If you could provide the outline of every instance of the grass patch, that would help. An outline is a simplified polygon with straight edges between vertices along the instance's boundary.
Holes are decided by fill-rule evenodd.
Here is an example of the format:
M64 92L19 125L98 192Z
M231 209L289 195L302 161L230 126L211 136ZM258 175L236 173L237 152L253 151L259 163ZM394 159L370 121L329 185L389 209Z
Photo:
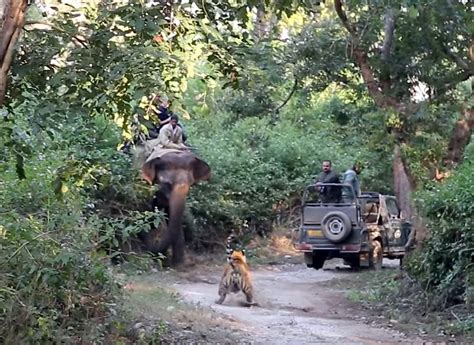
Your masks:
M123 275L125 293L122 309L127 320L133 320L133 326L129 325L126 335L138 343L148 344L187 343L237 343L238 335L230 321L220 318L217 314L198 305L189 304L184 302L179 294L171 286L176 279L173 272L158 271L158 272L132 276Z
M471 343L474 339L474 319L472 306L460 305L441 311L429 310L430 303L424 292L414 285L413 281L399 270L386 269L379 272L369 271L358 272L349 278L336 279L326 283L334 288L339 288L345 290L347 299L354 303L362 306L365 313L372 319L385 326L397 328L406 333L421 336L439 337L440 341L445 341L447 337L458 341Z
M135 276L131 282L125 285L125 289L127 292L126 301L126 308L133 314L137 316L141 315L152 316L160 319L171 311L180 307L184 307L180 301L177 293L170 289L166 289L153 283L150 278L140 278L139 281Z
M380 272L366 271L364 272L357 273L357 277L352 283L350 289L347 294L347 296L351 301L365 304L382 303L390 303L394 302L393 296L396 296L401 287L399 281L394 279L394 275L393 271L384 271Z

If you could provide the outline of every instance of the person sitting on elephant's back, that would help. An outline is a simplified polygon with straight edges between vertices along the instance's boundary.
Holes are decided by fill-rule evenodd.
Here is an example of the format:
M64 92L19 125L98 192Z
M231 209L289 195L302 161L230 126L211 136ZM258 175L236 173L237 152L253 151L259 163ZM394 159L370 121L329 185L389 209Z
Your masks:
M158 144L161 148L178 149L183 150L187 150L188 148L183 142L183 132L180 126L177 125L179 120L177 115L172 115L169 123L162 127L159 133L158 140Z

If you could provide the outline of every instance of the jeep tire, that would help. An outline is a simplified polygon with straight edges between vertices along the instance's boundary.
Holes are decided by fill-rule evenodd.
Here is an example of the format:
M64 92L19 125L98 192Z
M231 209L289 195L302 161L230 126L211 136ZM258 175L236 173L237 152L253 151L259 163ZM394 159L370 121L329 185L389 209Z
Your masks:
M312 253L304 253L304 257L306 265L308 268L321 269L323 266L326 259L326 257L325 253L320 253L314 252Z
M344 264L345 264L351 267L351 269L355 270L360 268L360 259L358 255L354 255L354 256L347 258L344 259Z
M322 268L326 259L326 256L324 255L318 254L313 252L312 265L313 268L317 270Z
M351 222L348 216L342 212L338 211L334 211L329 213L323 218L322 223L322 230L325 237L329 240L334 243L339 243L345 240L349 235L351 231Z

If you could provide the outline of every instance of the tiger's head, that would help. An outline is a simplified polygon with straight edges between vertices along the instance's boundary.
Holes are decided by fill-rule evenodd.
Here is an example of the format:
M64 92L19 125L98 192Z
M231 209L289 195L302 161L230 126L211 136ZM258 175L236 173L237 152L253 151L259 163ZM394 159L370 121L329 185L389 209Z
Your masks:
M234 250L231 255L230 258L234 263L246 263L246 259L245 252L244 250Z

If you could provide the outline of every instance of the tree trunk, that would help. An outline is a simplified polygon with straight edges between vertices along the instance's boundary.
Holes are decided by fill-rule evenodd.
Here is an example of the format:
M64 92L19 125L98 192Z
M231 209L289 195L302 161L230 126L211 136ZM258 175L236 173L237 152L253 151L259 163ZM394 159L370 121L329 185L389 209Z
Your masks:
M405 248L410 249L415 242L420 243L427 237L427 230L421 218L418 214L415 206L413 202L412 195L415 189L415 184L413 178L411 177L405 161L403 158L399 144L395 144L392 165L394 181L394 190L400 208L403 213L403 218L408 221L412 222L414 231L411 232Z
M26 0L3 0L0 11L2 20L0 32L0 105L3 104L6 91L8 74L13 57L14 48L24 24L27 2Z
M401 151L399 144L396 144L394 148L393 159L392 164L394 183L394 189L396 197L400 207L403 212L406 219L410 219L414 216L413 205L411 195L414 189L414 184L410 178L406 164L402 156Z
M386 93L390 88L390 81L388 77L382 82L377 80L373 69L369 62L367 54L359 45L359 34L356 28L349 20L344 10L342 0L335 0L334 5L337 14L342 24L346 29L350 35L350 47L352 56L359 68L363 81L367 88L368 93L378 108L404 114L408 112L408 106ZM402 155L400 148L400 131L392 129L391 133L395 140L394 154L392 164L394 180L394 188L398 203L404 215L405 219L412 221L416 228L421 222L417 216L415 208L411 196L415 188L413 179L411 179L408 166ZM394 38L395 22L394 15L392 11L388 9L387 13L385 29L385 38L382 52L387 60L389 57Z
M390 78L388 66L383 66L382 71L377 80L374 70L369 61L366 50L360 44L360 38L364 35L358 31L358 27L351 22L345 12L345 2L341 0L334 0L334 8L342 24L349 34L350 38L349 46L352 57L357 64L364 82L370 95L377 107L407 116L412 113L410 109L414 104L405 103L389 94L390 88ZM411 196L415 188L414 182L410 177L408 166L402 156L400 148L401 139L399 130L391 129L391 133L396 142L394 150L394 155L392 164L394 177L394 190L401 208L407 220L411 220L417 232L416 239L421 240L426 237L427 232L420 216L416 212ZM469 143L474 123L472 108L457 124L452 136L449 151L446 157L445 164L449 166L458 163L462 158L464 147ZM384 40L382 48L382 60L386 65L394 42L394 37L396 20L394 12L390 8L386 11L384 31ZM447 88L451 88L458 83L472 76L472 66L468 65L458 56L441 44L446 57L452 60L460 70L459 77L448 84ZM472 41L469 50L472 62L474 55L474 45ZM439 42L434 42L437 47Z
M260 42L261 41L269 38L275 24L275 18L272 12L268 10L264 2L262 0L257 7L256 17L254 23L254 28L253 35L256 42Z
M460 119L457 121L452 133L448 147L448 150L443 160L443 165L449 169L453 169L462 161L465 147L469 144L471 138L474 125L474 106L469 109L464 109Z

